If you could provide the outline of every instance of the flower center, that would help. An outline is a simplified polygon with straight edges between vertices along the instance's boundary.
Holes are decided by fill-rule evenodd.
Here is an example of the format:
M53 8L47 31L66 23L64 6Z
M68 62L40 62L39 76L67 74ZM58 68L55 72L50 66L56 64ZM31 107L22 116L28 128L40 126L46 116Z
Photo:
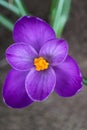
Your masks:
M35 58L34 60L34 64L36 67L37 72L38 71L48 69L49 63L42 57L38 57L40 58Z

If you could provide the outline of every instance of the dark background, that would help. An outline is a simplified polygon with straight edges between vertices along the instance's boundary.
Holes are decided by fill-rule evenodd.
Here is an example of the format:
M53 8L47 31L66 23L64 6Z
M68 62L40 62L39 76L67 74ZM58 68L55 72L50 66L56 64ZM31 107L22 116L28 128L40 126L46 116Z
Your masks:
M7 47L13 42L12 39L12 33L6 29L1 25L0 26L0 130L87 130L87 87L85 86L84 86L82 91L77 95L73 97L69 98L62 98L57 95L54 93L45 101L41 103L35 103L31 105L31 106L24 109L17 110L8 108L4 103L3 103L1 94L2 86L4 79L9 68L4 58L4 52ZM62 36L64 38L68 41L69 45L70 51L69 53L76 59L79 64L83 74L87 76L87 0L72 0L72 6L70 16ZM48 15L50 10L51 1L49 0L24 0L24 3L26 3L27 8L33 15L38 16L48 21L49 19ZM0 12L2 13L10 19L15 22L17 18L18 17L13 14L11 14L11 12L0 6Z

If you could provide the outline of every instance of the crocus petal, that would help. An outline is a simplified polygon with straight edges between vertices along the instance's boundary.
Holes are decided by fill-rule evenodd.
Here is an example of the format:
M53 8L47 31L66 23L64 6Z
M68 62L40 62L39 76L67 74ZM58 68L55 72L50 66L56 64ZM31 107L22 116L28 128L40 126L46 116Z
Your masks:
M12 69L11 72L10 70L6 78L3 89L3 98L6 104L11 107L16 108L20 108L25 107L31 104L32 102L32 101L28 96L25 89L25 80L27 73L28 72L23 72L17 71Z
M42 71L37 71L34 69L31 70L28 75L25 82L26 89L27 93L32 100L35 101L41 101L46 99L53 91L55 86L56 80L56 78L54 70L52 68L48 68L50 69Z
M29 70L32 66L33 68L33 60L36 56L37 57L38 54L37 53L32 46L21 43L19 44L14 44L9 47L6 51L6 58L8 62L11 66L17 70L23 70L24 71Z
M57 68L55 68L56 76L57 80L55 90L60 96L67 97L75 95L81 88L82 86L82 78L80 70L77 64L74 59L72 59L69 55L64 62L57 66Z
M24 42L30 44L31 44L38 52L40 48L45 42L46 41L47 41L51 39L55 38L55 33L52 28L51 28L49 24L48 24L44 21L42 19L35 17L25 16L23 17L17 21L14 27L13 34L13 38L15 42Z
M45 57L50 63L50 64L54 66L55 65L63 61L66 57L68 53L68 46L66 41L62 39L53 39L55 40L51 40L46 43L41 49L39 55Z

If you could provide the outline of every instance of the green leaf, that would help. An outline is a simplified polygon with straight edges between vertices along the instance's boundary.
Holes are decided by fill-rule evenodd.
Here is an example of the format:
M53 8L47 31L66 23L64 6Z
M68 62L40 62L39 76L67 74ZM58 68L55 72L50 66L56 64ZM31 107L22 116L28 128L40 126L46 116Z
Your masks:
M0 14L0 23L4 26L11 31L13 30L13 23L5 17L4 16Z
M52 0L51 4L50 15L50 22L52 26L53 24L53 22L55 17L57 5L58 0Z
M0 5L6 8L14 13L18 15L20 15L20 13L17 7L3 0L0 0Z
M28 14L22 2L22 0L14 0L18 8L21 15L22 16L27 15Z
M52 20L51 24L53 27L58 37L60 37L62 33L66 23L68 19L69 14L71 5L71 0L57 0L55 3L55 7L53 6L54 9L52 13L51 11L52 15L51 16L51 22Z
M86 85L87 85L87 78L85 76L83 79L83 84Z

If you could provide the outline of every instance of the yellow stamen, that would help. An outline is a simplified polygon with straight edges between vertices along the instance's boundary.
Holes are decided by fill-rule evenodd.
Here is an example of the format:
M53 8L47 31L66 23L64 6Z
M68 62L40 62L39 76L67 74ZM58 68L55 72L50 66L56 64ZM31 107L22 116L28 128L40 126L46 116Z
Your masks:
M37 72L38 71L48 69L49 63L42 57L38 57L40 58L35 58L34 60L34 64L36 67Z

